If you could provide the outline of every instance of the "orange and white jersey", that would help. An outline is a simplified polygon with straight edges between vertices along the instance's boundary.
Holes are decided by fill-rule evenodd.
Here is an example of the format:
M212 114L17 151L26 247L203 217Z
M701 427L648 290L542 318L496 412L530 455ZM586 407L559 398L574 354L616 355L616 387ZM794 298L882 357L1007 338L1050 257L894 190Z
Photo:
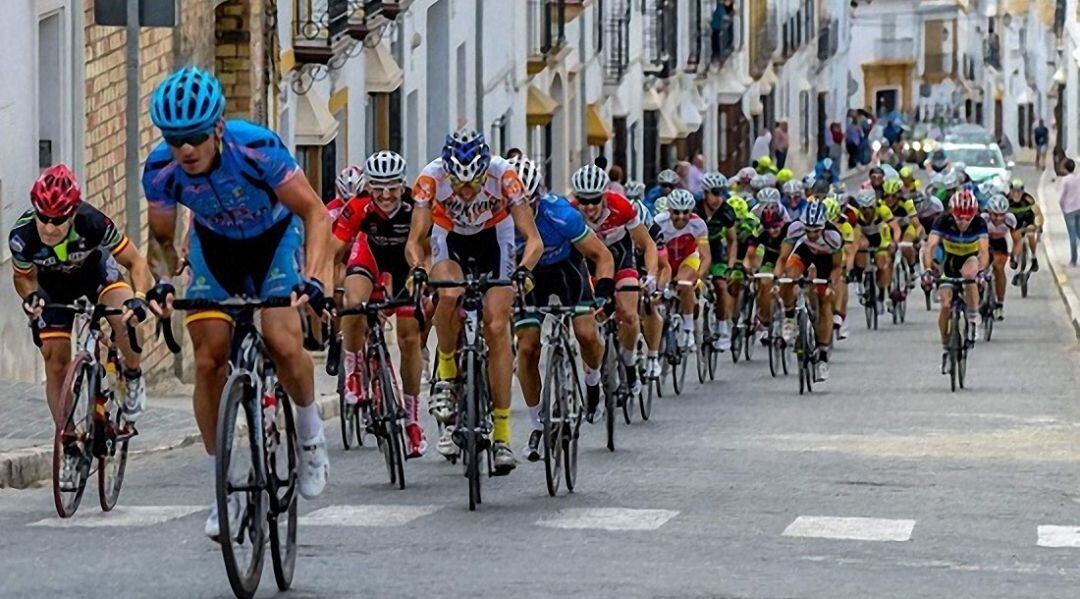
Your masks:
M511 207L524 203L526 199L524 187L515 170L502 157L492 156L479 191L471 199L465 199L454 193L450 175L446 172L441 158L435 159L423 169L413 189L413 199L417 208L431 207L434 224L446 230L465 235L470 235L495 226L507 217Z

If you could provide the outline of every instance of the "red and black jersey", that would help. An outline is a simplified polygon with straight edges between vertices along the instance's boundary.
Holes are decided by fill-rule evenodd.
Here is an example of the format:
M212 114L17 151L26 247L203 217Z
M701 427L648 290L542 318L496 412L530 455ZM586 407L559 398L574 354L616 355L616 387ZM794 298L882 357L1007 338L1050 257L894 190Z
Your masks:
M344 242L349 243L360 233L365 234L373 248L382 247L386 248L399 246L403 247L408 238L412 218L413 202L407 188L398 209L392 214L384 214L367 191L345 202L336 199L326 206L334 217L333 234Z

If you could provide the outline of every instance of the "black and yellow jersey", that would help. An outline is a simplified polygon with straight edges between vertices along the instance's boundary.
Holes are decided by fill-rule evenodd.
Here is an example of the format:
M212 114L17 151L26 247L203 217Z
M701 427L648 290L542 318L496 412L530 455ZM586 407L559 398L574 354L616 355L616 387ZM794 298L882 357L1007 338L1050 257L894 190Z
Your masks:
M941 240L942 246L946 254L957 256L970 256L978 253L981 239L988 238L988 228L985 220L980 216L975 216L965 230L961 231L958 226L955 219L951 213L944 213L934 223L932 227L932 233L938 236Z

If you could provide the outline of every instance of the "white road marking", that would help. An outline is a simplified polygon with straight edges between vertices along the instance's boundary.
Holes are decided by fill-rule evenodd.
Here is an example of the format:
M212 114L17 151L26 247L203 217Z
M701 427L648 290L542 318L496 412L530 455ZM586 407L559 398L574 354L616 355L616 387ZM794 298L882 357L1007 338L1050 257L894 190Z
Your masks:
M892 541L896 542L909 541L915 524L915 520L847 517L800 516L783 531L783 536L872 541Z
M658 509L596 508L569 508L560 510L557 515L537 521L538 526L568 529L596 529L616 531L635 531L656 530L678 514L678 511Z
M1072 526L1040 525L1037 529L1037 534L1038 538L1037 545L1041 547L1056 548L1080 548L1080 527Z
M434 513L443 507L434 505L335 505L319 509L299 518L299 525L304 526L342 526L365 527L385 527L402 526L416 519Z
M165 506L127 506L121 505L116 507L110 512L103 512L90 508L78 512L72 517L67 519L55 518L49 518L34 522L27 526L35 526L61 528L82 527L92 528L99 527L134 527L155 525L187 516L198 512L207 510L207 506L185 506L181 505Z

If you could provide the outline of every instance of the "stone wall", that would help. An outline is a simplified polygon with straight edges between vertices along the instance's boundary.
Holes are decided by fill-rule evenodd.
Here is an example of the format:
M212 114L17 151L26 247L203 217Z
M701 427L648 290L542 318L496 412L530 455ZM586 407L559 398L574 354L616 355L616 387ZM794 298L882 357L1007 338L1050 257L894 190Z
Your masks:
M259 92L265 88L264 27L263 0L228 0L216 8L215 36L216 44L215 71L222 83L228 101L227 113L230 118L240 118L264 123L266 119L265 95Z

